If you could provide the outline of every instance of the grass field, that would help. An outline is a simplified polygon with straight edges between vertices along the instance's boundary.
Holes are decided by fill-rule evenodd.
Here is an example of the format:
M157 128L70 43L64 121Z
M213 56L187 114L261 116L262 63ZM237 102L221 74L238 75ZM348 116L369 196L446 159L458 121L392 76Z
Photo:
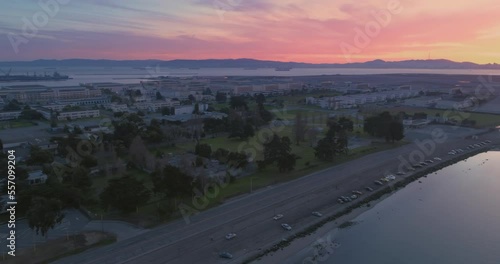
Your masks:
M452 110L434 109L429 109L409 107L396 107L394 108L386 109L392 114L396 114L402 111L410 115L415 113L422 112L427 113L428 117L433 117L437 114L442 117L445 117L449 119L454 119L460 121L465 119L474 120L476 121L476 127L481 128L496 126L500 124L500 115L496 114L478 113L472 112L468 112Z
M4 121L0 122L0 129L18 128L25 127L35 126L35 123L31 122L33 121L19 120L14 120L12 121Z

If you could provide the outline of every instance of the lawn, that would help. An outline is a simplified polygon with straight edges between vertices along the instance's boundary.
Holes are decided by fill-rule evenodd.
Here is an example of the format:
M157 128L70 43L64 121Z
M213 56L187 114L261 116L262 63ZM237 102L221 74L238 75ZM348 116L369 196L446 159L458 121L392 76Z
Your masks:
M98 247L113 243L117 240L113 234L93 231L86 231L79 234L70 236L66 238L58 238L36 246L36 252L32 247L18 250L15 257L6 256L2 263L10 264L21 263L51 263L64 257L77 254L92 248Z
M314 150L311 148L302 152L296 152L301 146L294 149L294 153L299 153L303 158L298 160L294 171L285 173L279 172L275 166L271 166L262 171L258 171L252 175L238 179L234 182L221 190L219 201L235 196L247 193L252 189L254 190L274 184L289 181L327 168L336 165L352 160L356 159L362 156L381 151L401 146L406 143L402 142L401 143L389 144L382 144L357 148L358 149L353 150L346 156L339 157L333 162L326 162L317 160L314 156ZM309 166L305 165L309 160Z
M426 113L430 117L434 117L437 113L442 117L453 118L459 121L464 119L475 120L476 122L476 127L481 128L487 127L496 126L500 124L500 115L496 114L479 113L451 110L434 109L430 109L407 107L397 107L387 110L393 114L398 114L401 110L410 115L415 113L422 112Z
M0 122L0 129L18 128L25 127L35 126L36 125L35 122L24 120L15 120L11 121L6 121Z

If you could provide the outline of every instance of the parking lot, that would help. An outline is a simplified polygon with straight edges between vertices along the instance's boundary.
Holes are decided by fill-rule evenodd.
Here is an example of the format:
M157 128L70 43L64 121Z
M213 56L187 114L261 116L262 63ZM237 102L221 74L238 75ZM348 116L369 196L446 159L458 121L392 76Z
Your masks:
M432 139L432 133L436 131L440 131L440 133L444 133L448 139L460 139L472 135L486 131L485 129L479 129L447 125L430 125L420 128L415 128L405 129L405 140L412 141L428 139Z

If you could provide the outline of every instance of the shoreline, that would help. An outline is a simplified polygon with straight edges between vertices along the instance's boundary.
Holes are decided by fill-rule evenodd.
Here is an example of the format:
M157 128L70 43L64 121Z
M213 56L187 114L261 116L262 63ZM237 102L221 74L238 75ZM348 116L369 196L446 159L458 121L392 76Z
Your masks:
M286 260L296 259L299 252L302 258L304 263L318 263L328 259L330 252L337 246L335 240L330 238L341 225L351 221L363 213L371 209L376 205L407 185L416 181L421 178L441 169L452 165L473 156L492 150L499 150L499 146L490 146L464 153L456 156L447 161L443 161L427 167L420 171L415 172L407 176L403 177L389 185L353 204L330 214L320 221L309 225L296 233L288 237L287 240L276 243L269 247L262 253L257 254L245 260L241 263L281 263ZM313 250L313 244L315 241L322 245L323 249Z

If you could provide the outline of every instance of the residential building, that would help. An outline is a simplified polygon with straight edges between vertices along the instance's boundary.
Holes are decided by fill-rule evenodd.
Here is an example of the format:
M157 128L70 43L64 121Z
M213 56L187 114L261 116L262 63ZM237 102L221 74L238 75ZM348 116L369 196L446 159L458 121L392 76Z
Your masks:
M21 113L21 111L11 111L7 112L0 112L0 121L9 120L13 120L18 119Z
M46 182L48 178L48 176L40 170L38 170L29 173L27 178L26 180L29 185L31 185L42 184Z
M85 118L92 118L99 117L100 115L100 111L98 110L82 110L78 111L74 111L62 112L57 116L58 120L71 120Z

